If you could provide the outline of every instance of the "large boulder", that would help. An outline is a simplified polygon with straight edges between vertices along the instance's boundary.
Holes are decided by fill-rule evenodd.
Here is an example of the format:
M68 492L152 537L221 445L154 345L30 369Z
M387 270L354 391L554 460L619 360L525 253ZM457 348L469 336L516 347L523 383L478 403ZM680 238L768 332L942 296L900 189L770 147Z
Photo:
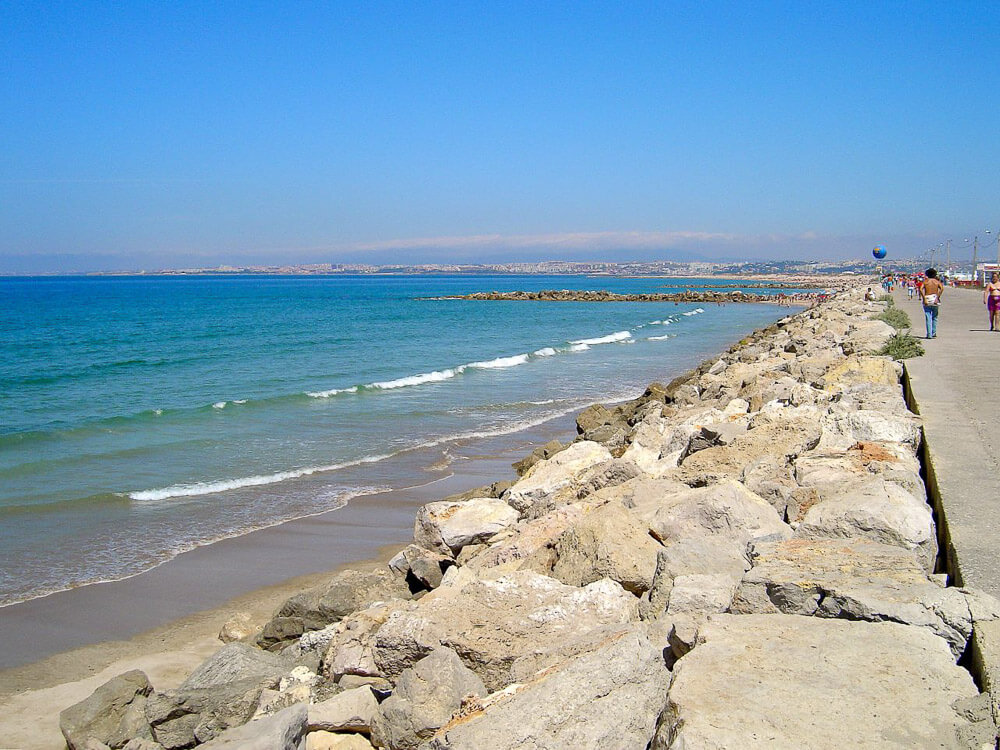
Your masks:
M370 688L363 686L343 691L325 700L309 705L307 722L309 731L353 732L366 734L371 731L372 723L378 708L378 703Z
M121 748L134 737L153 738L145 714L146 702L152 688L145 674L138 670L132 670L113 678L96 689L88 698L63 710L59 716L59 727L70 750L83 750L89 741L95 740L114 749Z
M474 498L466 501L457 502L441 501L429 503L421 507L417 514L414 527L414 539L418 545L444 554L454 554L465 546L486 541L518 520L519 513L504 501L492 498Z
M362 677L381 677L382 673L375 662L374 651L376 633L400 603L388 604L383 603L374 605L351 615L335 624L335 631L328 644L322 660L323 674L332 679L340 679L345 675L354 675Z
M651 534L667 546L700 536L720 537L742 550L751 539L773 535L783 538L790 536L792 531L781 519L772 506L737 481L728 480L712 486L678 492L664 498L650 525Z
M224 646L195 669L181 685L179 690L190 690L216 687L230 683L249 680L263 684L277 683L292 667L287 661L279 656L266 652L243 643L234 642Z
M524 684L490 697L481 710L455 720L440 731L426 746L430 750L485 748L492 750L562 750L566 748L618 748L622 750L645 750L654 734L658 717L663 708L670 675L663 658L664 643L650 638L643 627L634 627L610 636L600 647L537 674Z
M846 450L851 446L859 442L903 443L907 445L911 452L915 453L921 436L917 420L913 415L906 413L889 413L878 410L865 409L829 414L822 419L823 435L819 446L828 450Z
M933 571L937 552L937 543L931 510L927 503L915 497L897 484L878 479L873 479L844 487L809 508L795 532L796 537L808 539L823 538L850 539L864 539L897 546L915 552L926 570Z
M956 659L964 652L973 624L965 594L958 588L945 588L929 578L914 554L899 547L864 540L794 539L781 542L756 544L751 555L753 568L744 575L731 608L734 613L780 613L854 620L889 621L924 627L947 641Z
M379 706L372 729L373 743L381 747L402 748L415 748L450 721L466 702L484 697L488 692L479 677L465 666L455 652L447 648L439 647L400 674L394 693Z
M782 615L722 615L715 615L699 630L699 645L677 662L661 726L651 747L655 750L690 748L809 748L860 747L901 748L956 747L956 733L971 723L951 708L955 699L972 698L979 693L968 671L956 665L946 642L924 629L892 623L855 622Z
M843 391L858 385L880 385L893 387L899 397L900 396L899 383L902 372L902 366L888 357L879 357L852 355L840 361L828 369L822 378L822 384L825 389L833 391Z
M619 502L610 502L590 512L574 523L554 542L555 561L551 569L551 576L569 585L582 586L606 578L616 581L629 591L638 595L650 588L656 565L657 551L662 546L649 535L648 525Z
M585 511L584 505L577 503L560 507L536 519L525 520L510 528L504 538L492 540L489 545L466 561L463 565L473 570L483 570L491 568L503 568L509 570L515 570L526 564L526 560L539 558L545 561L535 566L550 569L552 562L550 551L555 541L573 522L581 517Z
M626 623L638 619L637 600L615 582L605 579L580 588L566 585L549 577L525 570L491 576L490 571L481 571L482 579L466 569L452 569L441 587L392 614L376 633L374 655L376 664L387 677L395 677L442 644L454 649L470 669L477 673L490 690L499 689L517 680L518 676L554 663L575 638L584 638L588 632L604 626Z
M744 435L737 437L728 445L709 448L690 455L684 459L676 473L676 478L692 486L702 486L727 479L741 479L747 466L768 455L786 462L816 446L822 436L822 429L818 421L806 418L773 418L755 426Z
M307 730L307 708L303 703L282 710L272 715L226 731L215 738L197 747L207 750L305 750Z
M412 595L405 576L394 570L386 567L372 570L347 569L339 572L325 586L300 593L287 600L263 630L258 642L261 646L275 651L283 649L289 641L299 638L305 632L320 629L376 602L398 599L410 599Z
M845 354L866 354L874 352L880 349L890 337L896 333L895 329L884 321L876 320L856 320L847 334L842 344L842 348Z
M551 458L537 463L520 479L505 492L502 498L524 517L538 517L558 505L576 500L579 479L587 470L612 458L607 448L593 441L581 441L571 445Z

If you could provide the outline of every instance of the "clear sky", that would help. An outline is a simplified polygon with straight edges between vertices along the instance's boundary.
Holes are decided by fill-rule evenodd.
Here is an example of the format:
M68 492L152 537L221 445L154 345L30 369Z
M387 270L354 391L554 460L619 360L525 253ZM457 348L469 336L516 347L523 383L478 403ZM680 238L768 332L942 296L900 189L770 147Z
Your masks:
M450 2L19 2L0 2L0 271L130 269L225 263L492 261L508 258L862 257L879 241L894 255L913 256L949 238L961 240L1000 227L1000 3L988 2Z

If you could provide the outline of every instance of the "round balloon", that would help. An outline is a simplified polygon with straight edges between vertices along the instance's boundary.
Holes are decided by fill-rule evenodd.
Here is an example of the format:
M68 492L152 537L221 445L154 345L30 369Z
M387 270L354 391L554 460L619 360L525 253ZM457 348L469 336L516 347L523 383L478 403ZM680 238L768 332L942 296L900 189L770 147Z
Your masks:
M879 245L873 249L872 253L875 258L880 260L885 258L887 253L883 246Z

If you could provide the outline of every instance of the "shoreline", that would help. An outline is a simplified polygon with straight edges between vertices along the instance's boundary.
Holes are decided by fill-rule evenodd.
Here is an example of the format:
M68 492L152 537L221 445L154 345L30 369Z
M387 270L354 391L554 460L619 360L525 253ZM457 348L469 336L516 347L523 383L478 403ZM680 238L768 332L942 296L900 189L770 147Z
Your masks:
M177 686L195 666L221 646L217 636L222 626L238 612L247 612L258 627L271 618L278 606L292 595L323 582L340 570L379 567L411 540L414 516L420 505L513 476L511 464L554 437L575 438L575 411L520 432L491 439L508 443L498 455L476 456L448 468L455 473L412 488L362 497L343 508L287 522L191 550L151 570L121 581L90 585L10 606L7 611L19 608L47 609L44 604L60 598L54 609L68 613L66 627L81 627L72 615L73 601L98 591L109 592L109 602L120 598L110 591L115 588L133 588L121 597L137 604L148 600L150 580L162 575L180 587L174 593L182 596L192 588L179 569L205 570L208 558L236 560L262 556L303 538L322 545L330 530L347 528L345 511L360 511L360 516L378 516L377 528L392 537L377 543L367 542L368 551L344 550L333 564L257 586L219 601L217 592L209 581L199 589L212 590L213 603L120 637L101 639L0 669L0 704L8 708L0 722L0 736L8 737L22 722L38 731L41 726L53 730L35 741L34 734L21 741L24 748L62 747L53 706L68 706L84 698L109 677L135 667L144 670L160 690ZM674 372L666 368L662 378L684 377L698 369L697 361ZM406 503L387 503L381 494L409 492L411 497ZM715 357L737 341L736 337L709 357ZM745 332L742 338L753 337L767 326ZM30 639L45 641L45 637L32 630ZM787 314L802 312L798 305ZM376 524L360 524L370 531ZM0 631L10 623L4 619Z

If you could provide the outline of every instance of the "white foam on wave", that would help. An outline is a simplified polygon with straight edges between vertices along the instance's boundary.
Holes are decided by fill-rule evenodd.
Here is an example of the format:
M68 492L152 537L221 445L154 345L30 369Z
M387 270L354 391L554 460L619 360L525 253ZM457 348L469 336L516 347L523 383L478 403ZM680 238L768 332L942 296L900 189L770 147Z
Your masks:
M389 390L434 382L441 382L455 377L463 372L467 368L464 365L459 367L453 368L410 376L388 381L372 383L369 387L381 390Z
M572 345L569 349L569 351L574 352L585 351L590 349L589 345L585 343L578 343Z
M557 354L557 350L552 347L547 347L540 349L533 352L533 356L540 357L544 357L553 356Z
M667 335L653 336L647 338L648 341L660 341L675 338L677 334L665 334Z
M499 369L517 366L528 362L529 358L529 354L521 354L513 356L496 358L488 361L471 362L467 367L478 369Z
M309 396L315 398L329 398L342 393L355 393L359 390L357 386L352 386L352 387L340 389L332 389L324 391L306 393Z
M246 477L205 482L173 485L165 488L139 491L127 494L129 498L136 501L155 501L175 498L200 496L248 487L267 485L311 475L316 473L332 471L368 463L373 463L390 458L394 453L367 457L353 461L325 466L308 467L265 475L257 475Z
M683 313L681 314L687 317L706 312L701 308L697 308Z
M569 341L572 345L578 345L583 344L588 345L595 345L619 342L633 337L630 331L620 331L601 337Z
M213 404L213 408L218 409L224 409L227 404L228 403L224 401L220 401Z

